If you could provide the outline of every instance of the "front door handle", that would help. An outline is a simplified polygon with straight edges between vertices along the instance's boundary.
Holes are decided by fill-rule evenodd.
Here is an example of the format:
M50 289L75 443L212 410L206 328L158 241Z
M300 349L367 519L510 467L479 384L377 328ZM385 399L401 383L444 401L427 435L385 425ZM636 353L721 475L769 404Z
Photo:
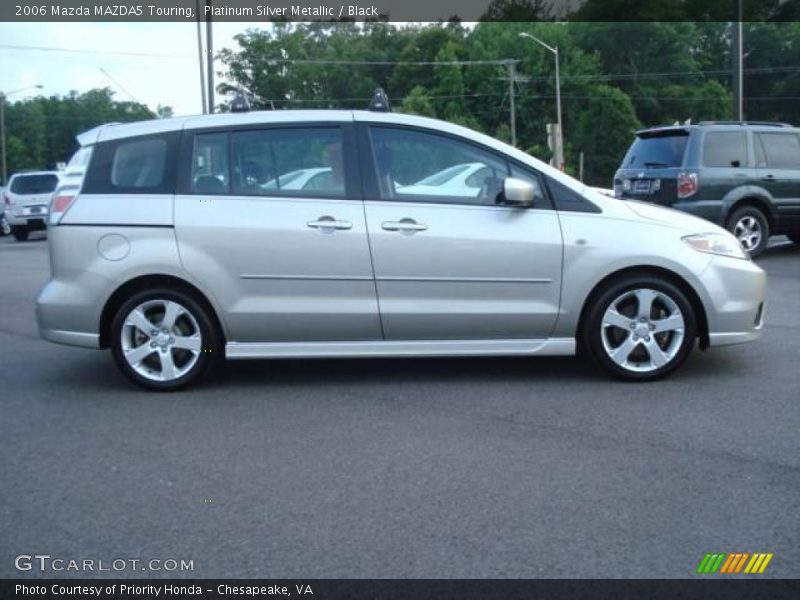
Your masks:
M353 226L352 222L337 220L330 216L323 216L314 221L310 221L306 223L309 228L314 228L319 230L323 233L331 233L336 230L350 230Z
M418 223L413 219L409 218L405 218L398 221L386 221L381 224L382 229L389 231L398 231L404 234L412 234L419 231L427 230L428 226L424 224Z
M762 177L762 180L768 182L775 181L775 179L776 179L774 175L769 174Z

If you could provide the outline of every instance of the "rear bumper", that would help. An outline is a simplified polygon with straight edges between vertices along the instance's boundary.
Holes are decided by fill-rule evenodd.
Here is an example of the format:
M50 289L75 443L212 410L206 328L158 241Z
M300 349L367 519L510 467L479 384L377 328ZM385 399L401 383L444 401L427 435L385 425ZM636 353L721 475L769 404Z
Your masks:
M32 231L37 230L43 230L47 228L46 224L48 217L47 213L32 215L27 215L23 216L15 215L9 211L5 212L7 222L11 226L18 227L23 226Z
M752 261L719 256L715 256L701 276L707 296L705 301L709 332L709 346L719 346L743 343L758 339L762 333L767 282L766 273Z
M69 331L50 329L44 329L40 328L39 331L41 337L46 340L54 343L96 349L100 349L100 344L99 335L90 333Z

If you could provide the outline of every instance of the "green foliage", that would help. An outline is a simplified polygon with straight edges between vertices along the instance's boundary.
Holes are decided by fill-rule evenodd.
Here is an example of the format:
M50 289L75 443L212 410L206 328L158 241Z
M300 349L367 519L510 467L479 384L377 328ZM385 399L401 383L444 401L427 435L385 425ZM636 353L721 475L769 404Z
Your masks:
M144 106L131 102L120 102L113 100L113 92L108 88L91 90L82 94L72 92L65 96L38 97L24 101L6 103L5 116L8 177L19 170L54 168L57 163L67 161L77 148L76 135L93 127L110 122L125 122L153 118L152 113ZM159 111L165 115L171 113L170 107L159 107Z

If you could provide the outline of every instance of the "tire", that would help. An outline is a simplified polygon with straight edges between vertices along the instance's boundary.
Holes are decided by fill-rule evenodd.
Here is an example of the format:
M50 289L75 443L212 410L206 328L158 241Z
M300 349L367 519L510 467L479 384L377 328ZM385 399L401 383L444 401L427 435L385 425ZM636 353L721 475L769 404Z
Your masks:
M617 378L632 381L648 381L660 379L678 368L693 350L697 333L697 319L691 304L684 293L671 282L656 276L639 275L625 277L609 284L591 301L581 331L582 350L591 356L595 363ZM645 307L649 301L649 312Z
M800 244L800 231L796 231L794 232L788 233L787 236L789 240L796 244Z
M744 249L753 257L760 255L766 248L770 233L768 221L761 210L752 206L744 206L734 211L728 220L726 228L737 238Z
M109 337L112 355L119 369L133 382L149 390L158 391L172 391L180 389L196 381L209 372L222 352L222 338L213 320L210 307L184 292L168 288L160 288L138 292L123 303L116 312L112 321ZM164 317L171 318L172 325L164 322ZM169 311L172 317L166 317Z
M17 241L22 242L28 240L29 232L26 226L11 226L11 232L16 240Z
M11 234L11 227L8 223L4 213L0 215L0 236L6 236Z

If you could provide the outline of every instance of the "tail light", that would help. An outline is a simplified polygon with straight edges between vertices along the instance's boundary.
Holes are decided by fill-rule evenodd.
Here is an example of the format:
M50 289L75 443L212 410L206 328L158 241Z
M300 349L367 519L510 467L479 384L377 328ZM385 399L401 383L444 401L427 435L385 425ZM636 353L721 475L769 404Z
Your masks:
M680 172L677 176L677 197L680 199L689 197L695 194L698 189L698 183L697 174L692 172Z
M52 225L57 225L65 213L74 202L77 197L77 189L60 189L54 194L50 204L49 213L49 223Z

